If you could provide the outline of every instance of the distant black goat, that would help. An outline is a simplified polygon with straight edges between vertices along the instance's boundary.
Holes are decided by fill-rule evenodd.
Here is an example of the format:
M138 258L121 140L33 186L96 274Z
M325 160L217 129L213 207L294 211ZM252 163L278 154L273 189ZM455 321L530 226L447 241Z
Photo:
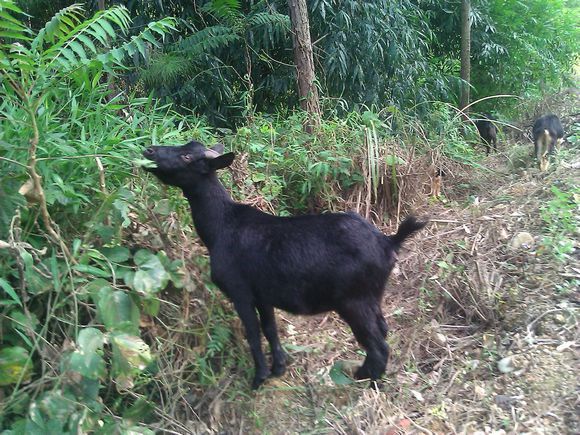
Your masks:
M540 170L545 171L549 165L549 155L553 154L556 147L560 145L563 140L564 132L562 125L559 119L556 115L550 114L538 118L534 124L532 129L534 144L534 152L539 164Z
M144 156L155 163L157 167L148 169L164 183L181 188L190 205L195 227L210 253L212 279L233 303L243 323L255 365L253 388L259 387L270 374L260 343L260 325L272 351L272 376L282 375L286 368L286 356L280 345L274 315L274 307L298 314L315 314L334 310L349 324L357 340L368 352L365 361L355 374L356 378L376 380L385 372L389 351L386 343L387 325L380 309L386 281L396 261L396 253L405 239L426 225L409 216L393 236L386 236L354 212L290 217L276 217L249 206L234 202L219 181L215 171L230 165L235 157L233 153L222 154L223 144L207 150L201 143L191 142L182 146L153 146L144 151Z
M490 114L486 114L482 115L483 119L479 119L474 122L479 133L483 141L486 148L486 153L489 154L492 147L494 151L497 151L497 134L498 130L496 126L493 122L494 118Z

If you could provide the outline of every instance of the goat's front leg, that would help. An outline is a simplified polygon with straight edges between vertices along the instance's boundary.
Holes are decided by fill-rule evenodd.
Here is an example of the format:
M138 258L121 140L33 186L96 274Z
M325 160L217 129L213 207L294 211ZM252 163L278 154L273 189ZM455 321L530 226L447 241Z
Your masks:
M267 378L269 374L264 355L261 348L260 330L255 305L245 300L233 300L234 306L244 326L247 340L249 344L255 366L255 373L252 385L252 389L257 389Z
M278 335L274 311L273 307L269 305L258 304L258 311L260 315L261 326L264 334L270 345L272 356L272 365L271 372L273 376L280 376L284 374L286 369L286 355L281 347Z

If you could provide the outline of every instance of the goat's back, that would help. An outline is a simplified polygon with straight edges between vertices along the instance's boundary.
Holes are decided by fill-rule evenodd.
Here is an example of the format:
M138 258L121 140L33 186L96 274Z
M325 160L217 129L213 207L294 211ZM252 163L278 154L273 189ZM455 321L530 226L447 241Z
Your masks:
M476 127L480 135L484 140L489 141L495 140L497 135L497 127L490 121L486 119L482 119L484 120L479 120L475 121Z
M559 119L556 115L551 114L549 115L545 115L537 119L534 124L532 130L534 142L538 141L544 135L544 131L548 131L549 134L553 141L564 136L564 131L561 123Z

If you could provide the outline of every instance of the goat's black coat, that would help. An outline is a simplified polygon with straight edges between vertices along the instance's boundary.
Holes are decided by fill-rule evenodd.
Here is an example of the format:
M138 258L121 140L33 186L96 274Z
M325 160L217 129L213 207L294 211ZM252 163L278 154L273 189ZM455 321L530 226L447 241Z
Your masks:
M534 143L534 153L539 165L540 170L546 170L549 165L549 155L553 154L555 149L563 139L564 135L564 131L561 123L559 119L556 115L550 114L541 117L536 120L533 126L532 131Z
M260 343L260 326L271 347L273 360L271 374L280 375L285 371L286 357L280 345L275 322L274 307L298 314L313 314L334 310L350 325L357 339L367 352L366 360L356 373L357 378L378 379L385 371L388 355L388 347L385 341L387 325L381 311L381 304L386 281L396 261L396 253L405 239L426 224L409 217L403 222L394 236L386 236L354 212L290 217L276 217L249 206L234 202L218 180L214 170L230 165L234 157L233 153L222 154L223 145L208 151L201 143L191 142L181 147L150 147L144 153L145 157L155 162L157 167L149 170L163 182L181 188L190 203L194 224L210 255L212 279L232 301L244 325L256 368L253 387L257 388L265 380L269 373Z
M545 115L537 119L533 125L532 132L534 143L536 147L536 156L538 152L537 148L539 139L544 133L546 130L550 137L549 150L549 154L553 154L558 139L563 139L564 135L564 130L558 116L551 114Z
M497 134L498 130L496 126L493 122L494 118L490 114L485 114L481 116L484 119L479 119L474 122L479 133L486 147L486 152L488 155L492 147L494 151L497 151Z

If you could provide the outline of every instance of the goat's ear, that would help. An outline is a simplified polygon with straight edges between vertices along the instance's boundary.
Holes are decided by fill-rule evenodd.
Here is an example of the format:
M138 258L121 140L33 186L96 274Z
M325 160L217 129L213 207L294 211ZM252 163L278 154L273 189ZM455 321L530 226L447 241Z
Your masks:
M218 143L211 147L210 149L216 152L221 155L224 151L224 144L220 143Z
M215 170L221 169L230 166L233 161L235 157L235 153L231 152L219 156L208 160L208 162L210 169Z

